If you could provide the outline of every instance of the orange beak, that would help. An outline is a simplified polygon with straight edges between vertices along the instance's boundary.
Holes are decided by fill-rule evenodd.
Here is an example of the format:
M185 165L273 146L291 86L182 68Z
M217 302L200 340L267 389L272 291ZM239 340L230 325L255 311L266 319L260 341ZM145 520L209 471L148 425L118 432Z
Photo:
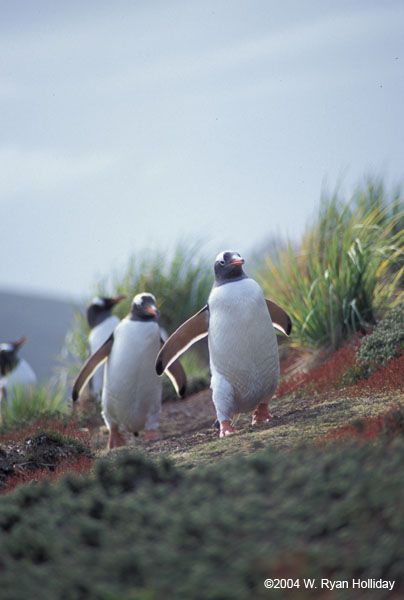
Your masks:
M20 338L16 343L15 341L15 346L18 348L22 346L27 340L27 338L25 337Z
M245 261L242 259L235 259L231 261L230 260L230 264L238 265L239 266L243 265Z
M126 296L122 295L117 297L116 297L112 299L111 298L111 303L114 305L118 303L124 299L125 299Z
M157 314L157 310L152 308L153 307L146 307L144 310L148 313L154 316L158 315Z

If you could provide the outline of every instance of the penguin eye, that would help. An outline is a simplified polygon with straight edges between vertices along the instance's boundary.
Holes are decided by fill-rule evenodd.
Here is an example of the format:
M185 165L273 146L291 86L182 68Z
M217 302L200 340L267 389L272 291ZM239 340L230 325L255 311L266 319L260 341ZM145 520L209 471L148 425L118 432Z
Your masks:
M220 265L224 266L225 265L225 261L224 260L220 260L219 263Z

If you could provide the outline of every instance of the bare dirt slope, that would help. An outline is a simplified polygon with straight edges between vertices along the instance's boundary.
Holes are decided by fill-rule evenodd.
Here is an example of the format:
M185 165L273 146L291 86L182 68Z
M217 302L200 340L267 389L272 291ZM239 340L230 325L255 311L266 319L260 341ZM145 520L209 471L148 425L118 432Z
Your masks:
M132 435L125 436L129 447L143 450L152 455L164 455L171 458L176 464L191 468L197 466L202 466L238 453L250 454L266 446L281 447L286 449L295 447L301 444L315 443L332 428L339 427L356 419L381 414L400 401L400 395L378 395L355 397L350 396L347 389L328 394L297 399L285 398L272 400L270 407L274 417L270 422L253 427L250 425L251 417L247 415L240 416L236 422L237 434L223 440L218 440L218 431L215 425L215 413L209 390L205 390L184 400L164 403L159 431L159 440L144 444L141 433L137 438ZM94 429L92 435L92 445L101 456L107 454L107 430L102 426Z

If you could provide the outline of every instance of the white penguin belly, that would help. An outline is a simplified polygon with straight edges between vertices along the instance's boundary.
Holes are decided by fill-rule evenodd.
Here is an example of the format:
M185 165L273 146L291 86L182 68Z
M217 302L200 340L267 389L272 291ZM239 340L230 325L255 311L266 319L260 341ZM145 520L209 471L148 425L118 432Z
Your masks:
M244 279L238 282L233 282L214 288L209 298L209 330L208 339L214 401L219 413L222 402L224 411L232 414L254 410L261 400L271 397L276 389L279 378L279 357L276 336L260 286L253 279Z
M89 335L89 345L90 353L92 354L100 348L111 335L120 321L118 317L112 315L92 329ZM100 398L102 390L105 365L101 365L95 372L92 378L92 393Z
M155 359L160 348L160 333L158 324L154 322L143 322L124 319L115 329L112 349L106 365L102 397L103 413L108 425L120 425L129 431L133 432L147 428L153 428L157 427L161 406L162 382L155 371L154 365Z

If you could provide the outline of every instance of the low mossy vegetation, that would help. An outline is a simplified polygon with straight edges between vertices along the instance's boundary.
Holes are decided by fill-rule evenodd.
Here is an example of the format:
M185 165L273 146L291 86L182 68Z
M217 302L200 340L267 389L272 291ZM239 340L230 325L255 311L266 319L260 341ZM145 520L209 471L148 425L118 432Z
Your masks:
M399 356L404 352L404 303L388 312L382 320L377 325L372 333L364 338L357 353L357 357L358 363L364 367L370 372Z
M292 453L267 448L250 457L238 457L198 471L185 472L164 459L152 460L138 453L123 452L114 458L99 461L93 477L68 476L53 486L47 483L24 486L0 501L0 566L2 573L2 597L12 600L27 598L83 600L150 600L163 598L225 600L268 599L263 580L278 577L298 579L302 586L304 577L340 580L384 578L395 581L395 592L404 591L404 549L402 543L404 520L402 512L404 441L398 438L392 443L333 445L325 448L303 447ZM292 598L290 590L276 590L270 597ZM295 598L305 598L305 589L296 590ZM357 591L351 589L344 598L357 598Z
M27 482L40 480L50 475L54 479L67 471L73 470L78 473L88 472L91 468L94 455L90 447L89 433L81 428L80 423L74 418L58 417L52 416L44 416L39 420L32 422L25 427L2 430L0 437L0 494L8 493L17 486Z

